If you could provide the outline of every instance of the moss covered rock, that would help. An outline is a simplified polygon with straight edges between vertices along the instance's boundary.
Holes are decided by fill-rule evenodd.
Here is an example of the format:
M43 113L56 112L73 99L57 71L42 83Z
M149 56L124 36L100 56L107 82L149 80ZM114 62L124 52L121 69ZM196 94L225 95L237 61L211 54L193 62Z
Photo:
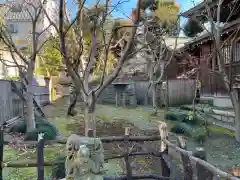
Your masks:
M191 135L192 127L189 125L185 123L179 123L175 125L169 130L172 132L178 134L183 134L188 136Z
M57 133L51 129L53 128L49 126L41 126L39 127L38 127L35 129L31 131L26 133L24 137L24 140L27 141L37 141L38 139L38 134L40 133L44 133L44 140L52 140L56 139L57 135Z
M57 162L64 162L61 164L59 164L53 167L52 172L52 179L61 179L65 178L66 174L65 176L65 162L64 164L66 157L67 156L59 156L54 160Z

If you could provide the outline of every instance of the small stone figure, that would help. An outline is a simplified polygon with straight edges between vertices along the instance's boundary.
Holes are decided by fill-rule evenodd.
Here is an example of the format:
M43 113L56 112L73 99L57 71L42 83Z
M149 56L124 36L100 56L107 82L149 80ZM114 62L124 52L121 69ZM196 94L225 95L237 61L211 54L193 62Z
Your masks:
M101 140L99 138L95 138L83 137L73 134L68 138L66 146L67 150L67 156L65 164L66 174L66 179L71 179L76 180L80 179L85 180L101 180L103 179L101 175L98 174L100 173L104 163L103 149Z

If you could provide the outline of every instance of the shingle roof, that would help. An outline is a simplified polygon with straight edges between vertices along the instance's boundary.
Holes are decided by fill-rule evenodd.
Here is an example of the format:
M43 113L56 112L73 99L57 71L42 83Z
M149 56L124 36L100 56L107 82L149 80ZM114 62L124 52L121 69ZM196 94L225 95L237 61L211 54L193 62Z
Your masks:
M31 21L31 18L30 13L33 17L35 12L33 7L31 6L32 4L36 7L38 7L37 4L35 4L31 3L31 5L25 4L27 3L22 3L18 1L18 3L12 2L7 2L1 11L4 15L4 19L7 20L15 20L20 21L18 20L25 21Z

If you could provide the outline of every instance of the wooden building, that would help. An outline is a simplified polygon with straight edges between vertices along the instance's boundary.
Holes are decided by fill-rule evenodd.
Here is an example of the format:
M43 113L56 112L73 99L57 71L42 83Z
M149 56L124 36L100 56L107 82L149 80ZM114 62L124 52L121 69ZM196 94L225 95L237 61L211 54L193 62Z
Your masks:
M215 40L213 40L212 32L214 26L210 26L210 28L197 35L197 36L190 41L186 43L182 51L189 53L192 57L196 59L199 67L200 67L200 71L201 93L202 97L208 98L213 100L214 105L219 106L228 107L232 106L228 93L227 89L225 88L223 80L217 74L212 72L218 70L218 64L216 55L214 47L215 45ZM236 76L240 74L240 40L239 42L240 35L239 30L240 26L240 11L239 13L240 6L240 2L232 0L224 0L221 7L220 23L222 47L221 52L224 58L224 62L226 70L228 75L232 77ZM205 1L192 8L182 14L185 18L195 18L204 23L208 22L206 6ZM208 6L212 14L213 20L215 24L216 18L217 5L218 1L209 1ZM236 40L231 49L231 42L233 38L233 33L237 33L235 32L238 31L237 38L235 35Z

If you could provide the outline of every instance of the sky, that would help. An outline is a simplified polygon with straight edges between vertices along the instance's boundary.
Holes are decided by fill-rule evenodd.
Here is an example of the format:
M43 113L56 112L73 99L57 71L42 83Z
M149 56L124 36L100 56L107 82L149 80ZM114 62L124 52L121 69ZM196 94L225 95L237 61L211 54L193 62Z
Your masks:
M121 18L119 19L125 18L123 19L128 18L131 13L132 9L136 7L137 0L110 0L113 5L116 5L119 1L124 2L120 5L118 5L118 7L114 12L113 10L112 15L116 18ZM176 0L176 3L180 6L181 12L183 12L189 9L195 5L202 1L203 0ZM75 0L68 0L68 8L74 11L71 13L75 14L74 10L76 6L75 3L72 2ZM86 2L87 6L91 6L97 0L86 0ZM184 23L185 25L186 19L182 18L181 18L180 22L182 26ZM104 0L99 0L104 2L106 1Z
M115 4L119 2L119 1L124 2L120 5L119 5L117 9L112 13L115 18L127 18L130 14L132 10L132 9L136 7L136 4L137 0L110 0L113 5L117 5ZM179 4L181 9L181 12L185 11L190 8L194 6L193 5L198 3L202 0L176 0L177 4ZM76 1L77 0L67 0L69 9L71 10L74 15L76 12L76 4L74 3L72 3ZM97 0L87 0L86 3L89 7L90 6ZM181 19L181 24L184 24L185 19ZM0 3L4 2L6 0L0 0ZM104 0L99 0L102 1Z

